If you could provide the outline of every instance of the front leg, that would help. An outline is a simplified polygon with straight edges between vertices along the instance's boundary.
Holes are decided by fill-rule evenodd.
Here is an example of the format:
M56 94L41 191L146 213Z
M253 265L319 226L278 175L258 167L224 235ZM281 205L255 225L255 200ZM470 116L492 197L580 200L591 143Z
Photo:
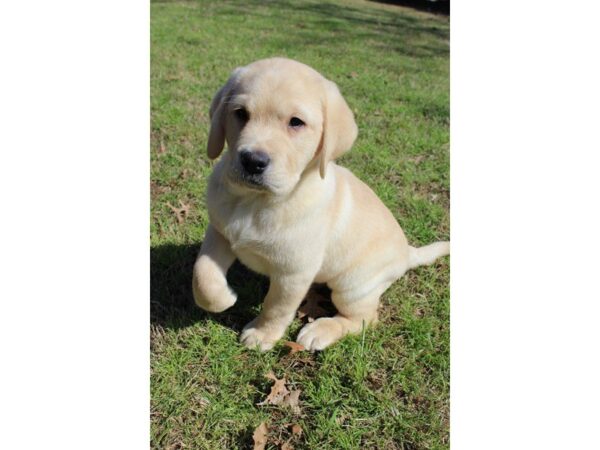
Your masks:
M284 335L285 331L294 318L295 314L311 285L313 277L294 275L272 276L270 280L270 286L260 314L243 329L240 339L245 346L252 348L258 347L263 351L271 349L277 341Z
M229 287L226 278L227 271L235 259L229 243L213 226L209 225L199 254L193 269L193 293L196 304L203 309L210 312L221 312L232 306L237 301L237 296Z

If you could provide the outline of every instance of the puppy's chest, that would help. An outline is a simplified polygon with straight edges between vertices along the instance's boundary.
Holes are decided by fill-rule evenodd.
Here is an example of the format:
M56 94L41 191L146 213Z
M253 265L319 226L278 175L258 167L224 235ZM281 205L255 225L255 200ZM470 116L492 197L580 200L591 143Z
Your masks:
M291 251L288 241L288 230L278 222L277 216L266 212L258 212L243 205L232 206L228 205L224 205L211 215L211 220L216 228L228 240L235 255L246 265L255 271L265 274L270 273L273 266L280 266L286 263L289 258Z
M258 223L254 220L244 217L238 217L224 224L223 232L229 241L234 251L245 249L253 249L253 248L266 250L275 245L276 235L277 229L269 224L262 223Z

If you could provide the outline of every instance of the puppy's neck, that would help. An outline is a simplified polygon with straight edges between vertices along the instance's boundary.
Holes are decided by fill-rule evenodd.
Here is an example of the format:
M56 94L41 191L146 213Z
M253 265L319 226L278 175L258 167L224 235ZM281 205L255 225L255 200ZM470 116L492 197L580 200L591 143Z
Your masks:
M285 201L289 201L298 198L306 199L325 200L328 192L334 192L333 186L335 183L335 171L332 166L327 172L325 178L321 178L319 170L318 161L316 162L311 162L302 174L298 182L290 194L286 197Z

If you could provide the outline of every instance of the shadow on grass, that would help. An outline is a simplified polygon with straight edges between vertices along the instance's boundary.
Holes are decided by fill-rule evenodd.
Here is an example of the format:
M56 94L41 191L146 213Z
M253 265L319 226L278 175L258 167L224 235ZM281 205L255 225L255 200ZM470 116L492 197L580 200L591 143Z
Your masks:
M285 53L296 48L313 48L318 53L339 56L340 48L345 48L350 40L362 42L364 46L397 53L409 57L447 57L449 53L449 29L438 16L426 17L416 17L399 8L398 11L356 7L326 2L297 2L289 0L268 1L260 0L248 0L243 2L222 3L220 7L203 12L226 21L250 21L263 27L262 31L268 35L270 45L277 47ZM285 34L272 33L271 24L274 20L285 23ZM181 43L195 46L204 44L200 38L181 36ZM152 3L172 3L172 0L153 0ZM390 1L381 3L403 3Z
M202 242L192 245L181 245L167 244L151 248L151 266L150 270L151 280L150 311L151 324L175 330L187 327L199 321L213 320L238 332L258 314L257 306L261 305L269 287L268 278L253 272L236 260L228 272L227 276L228 284L239 295L235 305L224 312L217 314L206 313L194 303L192 289L192 269ZM330 290L325 284L314 284L310 290L323 299L318 303L330 316L337 312L330 300Z
M298 20L291 19L283 41L279 42L282 50L288 50L298 46L319 48L320 52L338 54L339 49L347 46L349 40L355 40L384 51L390 51L409 57L424 57L445 56L449 55L449 32L447 28L435 26L433 21L412 16L401 10L397 12L363 8L324 2L305 2L283 1L278 3L281 10L297 13ZM265 3L255 2L245 2L245 6L238 6L236 10L222 11L222 15L234 15L239 14L270 17L274 14L270 10L258 7Z
M435 1L431 0L371 0L372 2L389 4L406 7L435 14L440 14L448 16L450 15L450 0L439 0Z
M176 329L187 327L199 321L207 320L214 320L239 332L257 314L255 307L261 303L268 289L269 283L268 279L251 271L240 263L236 261L229 271L227 277L229 284L238 295L238 301L231 309L219 314L211 314L204 311L195 305L192 292L192 268L202 243L191 245L178 245L170 244L158 246L151 248L151 265L150 269L151 281L150 310L151 323L165 328Z

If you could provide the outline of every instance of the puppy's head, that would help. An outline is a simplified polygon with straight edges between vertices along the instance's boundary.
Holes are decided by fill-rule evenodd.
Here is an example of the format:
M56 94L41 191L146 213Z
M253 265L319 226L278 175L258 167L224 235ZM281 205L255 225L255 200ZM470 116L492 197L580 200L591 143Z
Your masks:
M325 177L328 162L338 157L350 149L357 135L357 128L353 114L336 86L311 68L298 62L282 58L273 58L255 62L247 66L235 69L227 82L215 95L210 108L211 125L207 148L208 156L212 159L219 157L227 140L228 148L225 161L227 181L241 192L263 192L281 195L291 192L307 170L319 170L321 177Z

